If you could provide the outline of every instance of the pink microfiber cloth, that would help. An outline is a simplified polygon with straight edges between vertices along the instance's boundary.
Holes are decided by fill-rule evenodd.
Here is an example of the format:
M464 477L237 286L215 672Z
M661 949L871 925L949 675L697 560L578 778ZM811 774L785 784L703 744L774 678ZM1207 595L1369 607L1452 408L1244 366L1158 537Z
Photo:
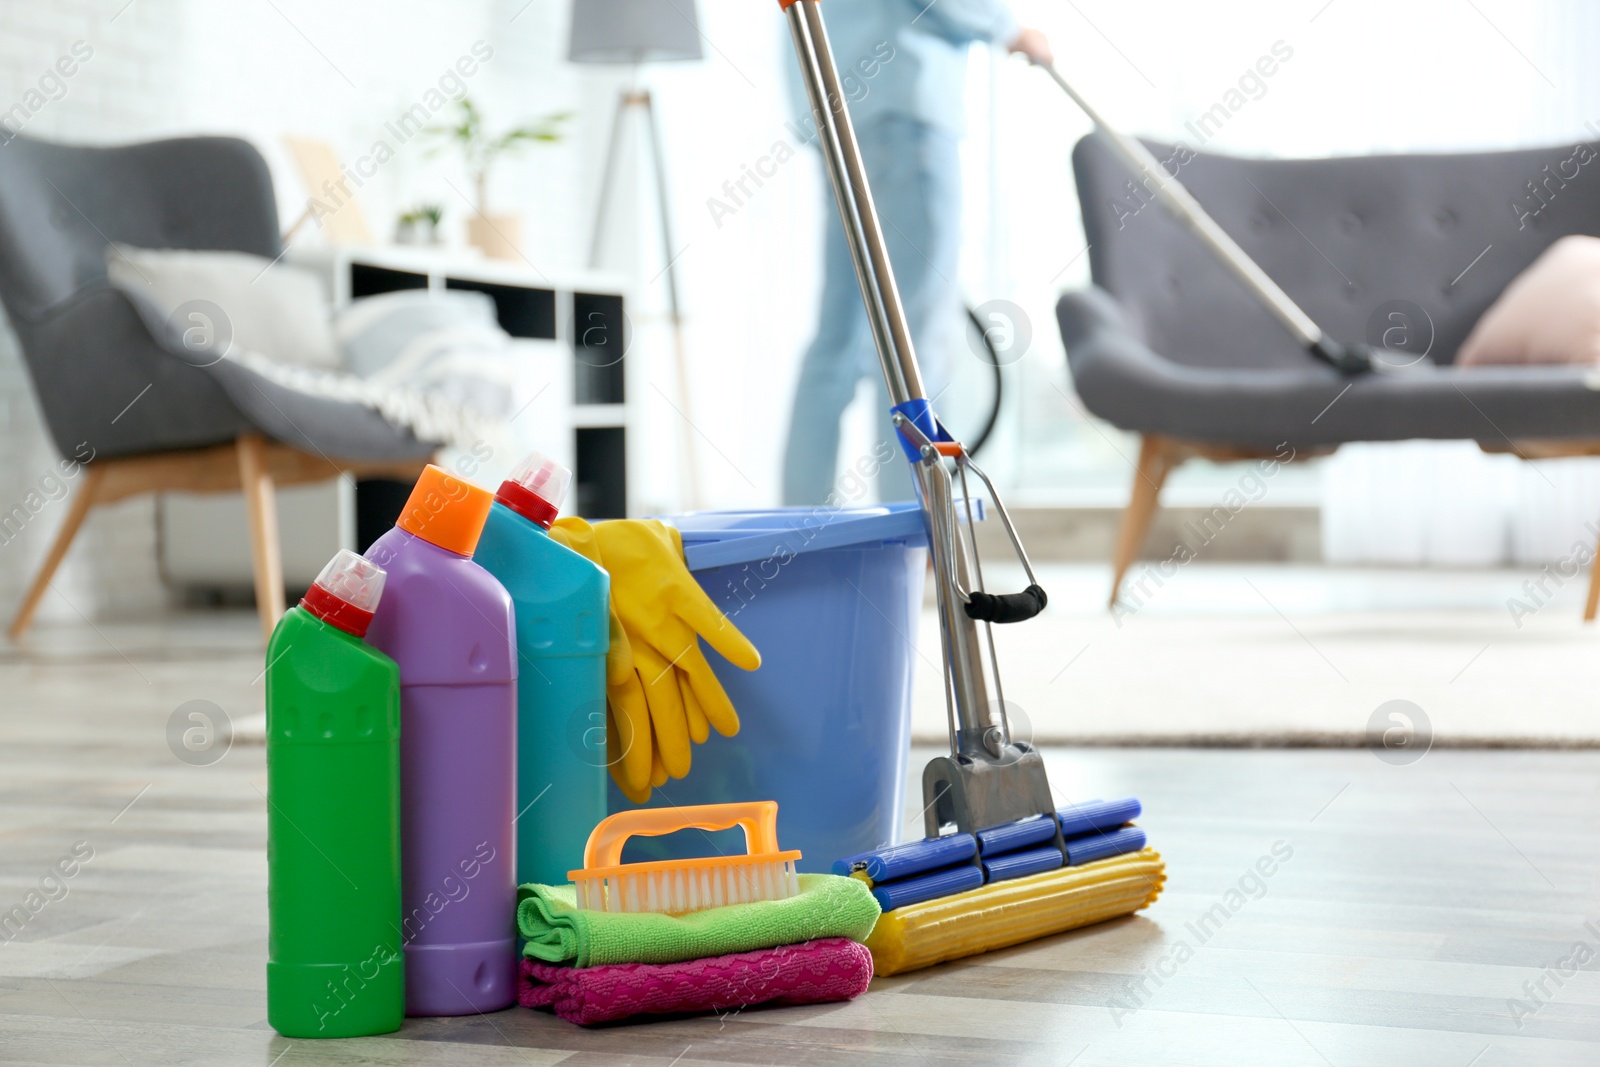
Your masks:
M669 964L616 964L577 968L523 958L517 998L524 1007L550 1007L561 1019L580 1025L591 1025L636 1015L718 1011L764 1004L801 1004L853 999L867 989L873 972L872 956L864 944L838 937Z

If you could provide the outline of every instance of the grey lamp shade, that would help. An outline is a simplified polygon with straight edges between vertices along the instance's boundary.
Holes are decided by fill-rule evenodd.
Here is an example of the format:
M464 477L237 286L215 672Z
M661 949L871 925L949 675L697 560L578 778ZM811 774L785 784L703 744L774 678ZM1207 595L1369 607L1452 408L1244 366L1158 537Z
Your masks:
M568 60L577 63L612 64L698 60L702 55L695 0L573 0Z

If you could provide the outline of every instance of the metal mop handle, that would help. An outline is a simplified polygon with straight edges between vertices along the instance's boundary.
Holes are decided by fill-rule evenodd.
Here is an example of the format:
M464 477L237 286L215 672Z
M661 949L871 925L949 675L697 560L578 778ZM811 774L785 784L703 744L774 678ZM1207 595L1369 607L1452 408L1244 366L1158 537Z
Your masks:
M951 758L935 758L924 775L929 834L950 822L965 830L1053 810L1042 762L1031 746L1010 738L991 640L987 643L997 699L991 699L977 623L1019 621L1042 611L1045 601L1011 521L987 476L972 464L962 445L949 439L930 410L885 243L817 0L778 0L787 18L817 129L817 136L860 286L872 335L894 409L894 422L909 446L913 474L928 522L946 673L946 697L950 707ZM954 458L963 482L969 468L984 482L1031 582L1028 592L999 597L984 593L970 519L964 529L956 513L953 482L943 463Z
M891 401L894 405L925 398L923 383L876 211L816 0L780 0L790 25L803 78L817 126L818 137L844 226Z

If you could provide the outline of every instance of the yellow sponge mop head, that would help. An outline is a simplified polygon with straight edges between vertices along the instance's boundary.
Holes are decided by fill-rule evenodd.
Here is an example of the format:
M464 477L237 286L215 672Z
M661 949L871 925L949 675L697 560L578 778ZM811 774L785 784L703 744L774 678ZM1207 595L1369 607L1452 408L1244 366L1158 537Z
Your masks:
M881 914L866 943L873 956L875 975L892 975L1029 941L1142 910L1156 899L1165 883L1165 864L1156 850L1146 850L1023 878L999 882Z

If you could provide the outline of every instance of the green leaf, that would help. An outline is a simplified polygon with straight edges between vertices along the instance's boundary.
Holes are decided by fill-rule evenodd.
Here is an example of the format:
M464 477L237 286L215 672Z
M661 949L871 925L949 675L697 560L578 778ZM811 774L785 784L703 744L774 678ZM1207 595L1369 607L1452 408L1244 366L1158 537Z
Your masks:
M563 126L573 117L570 112L552 113L495 136L488 133L483 113L470 97L464 97L457 103L459 120L453 124L431 125L420 132L438 140L425 154L430 157L440 154L454 145L458 147L468 170L475 175L488 170L499 157L520 152L530 144L559 142L564 135Z

